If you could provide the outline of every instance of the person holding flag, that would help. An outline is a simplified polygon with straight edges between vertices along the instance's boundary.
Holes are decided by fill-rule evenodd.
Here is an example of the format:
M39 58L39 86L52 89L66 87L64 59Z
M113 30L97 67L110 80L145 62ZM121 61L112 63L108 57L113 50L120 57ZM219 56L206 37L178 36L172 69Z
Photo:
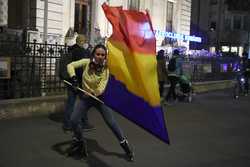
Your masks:
M85 140L81 129L80 122L81 118L85 116L84 112L86 112L89 108L94 107L100 112L105 122L112 131L120 143L121 146L124 150L129 160L132 161L134 160L134 154L130 147L126 138L123 133L123 132L117 123L112 113L112 111L109 107L92 97L82 93L79 95L80 99L77 103L74 111L71 116L71 123L73 130L73 141L71 147L71 153L80 153L81 157L82 156L88 157L87 144ZM82 86L83 90L99 98L101 97L107 85L109 78L109 70L106 62L107 56L107 50L105 46L101 44L99 44L94 47L90 59L82 59L71 63L67 65L67 70L72 80L72 85L75 90L79 87L75 71L78 67L83 69L82 80Z

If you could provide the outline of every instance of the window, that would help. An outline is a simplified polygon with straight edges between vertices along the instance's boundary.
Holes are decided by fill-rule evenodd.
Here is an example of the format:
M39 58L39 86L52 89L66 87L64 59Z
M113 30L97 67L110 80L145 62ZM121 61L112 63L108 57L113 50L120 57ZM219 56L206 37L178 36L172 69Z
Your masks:
M217 52L216 51L216 47L213 46L209 48L209 51L213 53Z
M222 46L222 52L229 52L230 48L229 46Z
M173 2L167 1L166 12L166 24L165 31L170 32L174 31L173 30L172 25L173 27ZM162 41L162 45L170 44L174 44L176 41L176 39L170 38L169 38L165 36L164 40Z
M242 56L244 49L241 45L239 48L239 56Z
M231 11L238 11L236 10L241 11L249 11L250 5L250 1L248 0L227 0L227 2L226 2L228 6L228 10Z
M166 19L167 17L166 24L166 31L172 32L173 17L173 2L169 2L168 0L167 5L167 15Z
M233 23L233 27L235 30L240 29L241 29L241 16L239 15L235 15L234 18Z
M224 29L227 30L231 30L231 21L230 17L226 16L225 15L224 22Z
M129 9L135 10L139 10L140 8L140 1L138 0L129 0Z
M231 47L231 52L239 53L238 52L238 47L234 46Z
M244 16L244 30L249 31L250 31L250 16Z
M76 0L75 3L75 18L74 27L74 31L80 34L87 34L88 28L88 17L87 19L88 13L88 2L85 0Z

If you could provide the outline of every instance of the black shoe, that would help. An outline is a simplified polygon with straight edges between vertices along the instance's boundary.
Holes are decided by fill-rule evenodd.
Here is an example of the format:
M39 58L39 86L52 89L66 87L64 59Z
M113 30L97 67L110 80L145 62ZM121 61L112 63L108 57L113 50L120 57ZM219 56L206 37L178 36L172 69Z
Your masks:
M80 159L84 157L88 157L87 146L87 144L85 140L83 141L81 141L74 139L73 140L70 147L68 151L68 156L72 156L78 159Z
M96 128L92 125L88 123L84 123L80 126L82 126L82 128L85 132L95 130Z
M134 154L130 147L129 148L128 141L126 139L122 141L121 140L120 144L123 149L125 152L127 156L129 161L134 161Z

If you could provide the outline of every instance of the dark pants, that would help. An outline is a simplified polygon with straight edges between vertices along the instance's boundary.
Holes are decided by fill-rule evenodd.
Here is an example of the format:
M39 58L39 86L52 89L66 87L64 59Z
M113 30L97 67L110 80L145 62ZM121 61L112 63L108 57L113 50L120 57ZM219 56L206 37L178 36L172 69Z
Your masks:
M78 95L77 92L73 91L71 87L68 87L67 90L67 97L65 109L64 114L64 126L69 127L71 127L71 125L70 121L71 115L73 112L74 107L76 102L77 96ZM84 116L84 120L82 120L82 122L87 123L88 123L88 119L87 112L85 112L86 115Z
M164 91L164 83L166 82L162 81L157 82L159 83L159 90L160 96L162 96Z
M176 85L178 82L179 78L176 76L168 76L168 77L170 83L170 87L168 91L168 93L166 97L167 102L169 100L170 100L171 97L173 97L173 100L176 100L176 93L175 88L176 90Z
M250 71L246 71L243 73L245 81L244 87L245 89L245 93L248 93L249 89L249 83Z
M95 100L90 97L82 97L77 103L74 111L71 116L71 122L73 130L74 136L75 137L79 140L84 140L83 135L83 133L80 126L80 122L81 118L85 119L84 117L86 116L85 112L87 112L91 107L95 107L101 114L105 122L112 131L118 140L121 141L125 139L125 138L121 129L118 125L112 114L112 110L105 105Z
M249 94L248 93L249 89L249 78L247 77L245 77L245 85L244 85L246 93L245 91L245 93Z

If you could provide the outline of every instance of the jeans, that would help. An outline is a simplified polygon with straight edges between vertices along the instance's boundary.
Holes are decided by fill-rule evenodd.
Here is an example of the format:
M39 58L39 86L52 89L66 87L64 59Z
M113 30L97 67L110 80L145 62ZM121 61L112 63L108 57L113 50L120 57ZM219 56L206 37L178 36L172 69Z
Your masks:
M67 90L67 97L65 109L64 114L64 121L63 123L65 127L71 127L71 123L70 121L71 115L73 112L77 97L78 94L77 93L73 91L71 87L68 87ZM85 112L86 115L84 116L84 120L81 121L87 123L88 123L88 121L87 112Z
M74 111L71 116L71 124L73 129L74 137L75 137L79 140L84 140L83 135L83 133L81 129L80 122L81 118L85 119L84 117L86 116L85 112L89 110L91 107L95 107L101 114L105 122L112 131L118 140L119 141L121 141L125 139L125 138L121 129L118 125L112 114L112 110L104 104L101 103L95 100L90 97L83 97L78 101L77 102L76 107Z

